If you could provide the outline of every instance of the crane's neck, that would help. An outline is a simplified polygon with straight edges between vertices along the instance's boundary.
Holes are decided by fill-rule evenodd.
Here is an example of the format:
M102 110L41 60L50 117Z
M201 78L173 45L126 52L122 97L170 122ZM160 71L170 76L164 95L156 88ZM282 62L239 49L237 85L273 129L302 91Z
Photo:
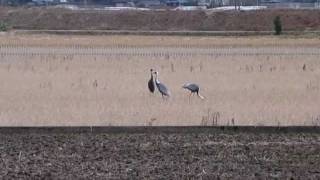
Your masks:
M158 74L155 74L155 81L158 85L160 82L158 79Z

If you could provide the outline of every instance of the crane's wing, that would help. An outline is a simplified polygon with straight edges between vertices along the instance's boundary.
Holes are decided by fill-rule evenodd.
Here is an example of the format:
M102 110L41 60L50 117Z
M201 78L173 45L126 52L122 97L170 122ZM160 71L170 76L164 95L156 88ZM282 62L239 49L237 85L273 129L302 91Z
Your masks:
M152 92L153 93L155 89L155 85L154 84L153 79L150 79L148 82L148 87L151 93Z
M188 89L191 91L198 91L199 90L199 86L196 84L192 84L194 83L190 84L192 83L186 83L183 87L183 88Z
M191 89L193 91L198 91L199 90L199 86L196 84L191 84L188 86L190 90Z
M169 91L165 85L159 82L158 84L157 82L157 87L158 89L163 95L170 96L170 92Z

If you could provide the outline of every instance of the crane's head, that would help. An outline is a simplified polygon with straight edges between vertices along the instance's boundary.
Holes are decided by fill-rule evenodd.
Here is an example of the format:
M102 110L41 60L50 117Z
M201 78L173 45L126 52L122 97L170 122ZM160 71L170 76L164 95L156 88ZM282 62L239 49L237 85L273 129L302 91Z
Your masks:
M190 84L191 83L187 83L183 85L182 88L186 89Z
M156 71L152 72L156 75L158 75L158 71Z
M151 74L153 71L152 67L150 70Z

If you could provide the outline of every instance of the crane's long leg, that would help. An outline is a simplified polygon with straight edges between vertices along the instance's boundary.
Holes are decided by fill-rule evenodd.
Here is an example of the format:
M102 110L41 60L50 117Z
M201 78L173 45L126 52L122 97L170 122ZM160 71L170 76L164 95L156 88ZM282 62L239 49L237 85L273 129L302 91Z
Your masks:
M199 94L201 93L197 93L198 97L202 99L203 100L205 98L201 95Z

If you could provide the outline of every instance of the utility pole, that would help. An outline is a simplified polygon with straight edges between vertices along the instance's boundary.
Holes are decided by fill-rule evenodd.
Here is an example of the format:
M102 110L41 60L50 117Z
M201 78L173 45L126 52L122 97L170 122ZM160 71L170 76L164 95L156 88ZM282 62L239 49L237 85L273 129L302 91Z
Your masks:
M237 0L234 0L235 11L236 9L237 11Z

